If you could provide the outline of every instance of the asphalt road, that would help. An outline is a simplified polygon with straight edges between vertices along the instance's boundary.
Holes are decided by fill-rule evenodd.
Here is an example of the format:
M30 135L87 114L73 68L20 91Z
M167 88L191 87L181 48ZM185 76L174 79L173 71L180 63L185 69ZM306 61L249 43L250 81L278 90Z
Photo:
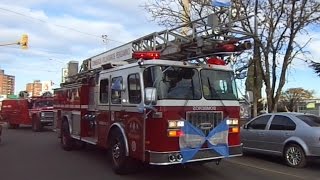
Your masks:
M303 169L296 169L288 167L282 163L281 159L274 157L269 157L258 155L252 155L235 158L226 159L218 166L213 163L209 163L203 166L183 167L163 167L147 166L140 169L137 173L121 176L114 174L111 168L111 164L106 156L106 151L89 146L85 149L68 152L64 151L60 148L59 140L54 132L48 131L36 133L26 127L15 130L10 130L4 129L2 140L0 144L0 179L3 180L98 180L136 179L143 180L145 179L160 180L181 179L185 180L192 179L207 180L217 179L236 180L234 179L257 180L276 180L315 179L320 179L320 162L316 161L312 163L307 167Z

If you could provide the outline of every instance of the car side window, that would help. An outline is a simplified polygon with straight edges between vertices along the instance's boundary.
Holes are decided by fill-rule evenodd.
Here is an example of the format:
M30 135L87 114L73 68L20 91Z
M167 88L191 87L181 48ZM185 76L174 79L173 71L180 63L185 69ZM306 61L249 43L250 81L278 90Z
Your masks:
M280 115L275 115L273 119L270 126L270 130L286 130L291 131L289 130L294 130L296 129L296 125L289 117Z
M271 116L272 115L265 115L260 117L259 117L254 120L247 125L248 129L252 129L263 130L265 129L268 122Z

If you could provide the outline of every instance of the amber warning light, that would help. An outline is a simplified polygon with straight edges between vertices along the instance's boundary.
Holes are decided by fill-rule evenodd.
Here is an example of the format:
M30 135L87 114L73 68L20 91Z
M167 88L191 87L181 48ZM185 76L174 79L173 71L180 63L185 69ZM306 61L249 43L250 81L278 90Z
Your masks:
M154 51L139 51L137 52L133 52L132 57L134 59L142 59L146 60L153 59L159 59L160 57L160 52Z

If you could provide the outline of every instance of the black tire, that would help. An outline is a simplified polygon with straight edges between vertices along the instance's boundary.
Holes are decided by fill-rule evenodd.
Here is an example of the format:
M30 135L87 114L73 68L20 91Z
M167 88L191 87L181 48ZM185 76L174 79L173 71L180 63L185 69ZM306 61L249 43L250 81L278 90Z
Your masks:
M119 129L115 129L111 132L110 141L110 158L112 162L112 165L113 169L116 174L127 174L133 172L135 169L132 158L131 160L130 157L126 156L125 141L123 136L120 130Z
M71 151L73 149L74 145L74 139L71 137L68 123L67 121L63 121L61 131L61 145L63 149L67 151Z
M306 166L307 162L306 157L304 151L299 145L295 144L290 144L285 147L284 156L284 158L286 162L287 165L291 167L298 168L302 168Z
M42 127L40 122L34 115L32 118L32 129L34 132L38 132L42 130Z

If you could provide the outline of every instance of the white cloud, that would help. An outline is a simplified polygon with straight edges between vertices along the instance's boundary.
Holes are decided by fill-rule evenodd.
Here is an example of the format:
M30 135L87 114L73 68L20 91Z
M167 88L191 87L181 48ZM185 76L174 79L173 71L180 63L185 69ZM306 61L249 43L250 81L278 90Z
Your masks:
M68 61L73 60L81 61L87 58L98 54L106 50L122 44L118 42L110 41L105 45L102 41L101 35L106 34L111 39L125 43L147 33L151 33L153 28L147 24L147 20L143 17L144 13L139 12L139 4L144 1L123 1L119 2L113 1L94 1L76 0L66 1L58 0L54 1L42 0L22 0L13 1L3 0L0 4L0 32L2 36L0 43L18 42L22 34L28 34L29 38L29 50L22 50L17 45L1 48L0 55L0 68L4 69L6 74L16 75L16 92L24 89L26 83L31 82L36 79L45 80L52 80L58 85L60 81L60 70ZM133 13L138 11L138 15Z

